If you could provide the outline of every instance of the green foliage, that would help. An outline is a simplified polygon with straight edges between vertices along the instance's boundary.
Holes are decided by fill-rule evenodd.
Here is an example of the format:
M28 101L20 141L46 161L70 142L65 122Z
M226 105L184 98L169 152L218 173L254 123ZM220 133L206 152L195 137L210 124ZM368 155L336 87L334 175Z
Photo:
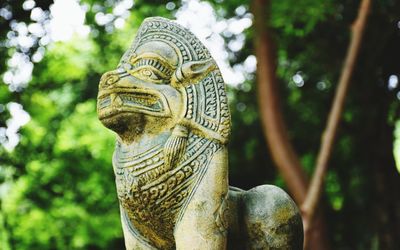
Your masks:
M2 206L16 249L85 249L89 246L107 249L113 247L113 240L121 235L117 201L114 192L114 180L111 168L111 161L114 136L103 128L97 121L94 100L89 100L83 103L78 104L69 117L60 122L52 147L53 151L50 155L44 155L39 153L26 163L25 169L26 173L14 181L9 188L10 192L3 200ZM42 105L43 110L48 110L45 116L33 116L33 120L23 129L38 146L45 141L47 125L56 114L54 106L48 100L41 98L38 94L32 98ZM40 117L41 121L34 118Z
M300 1L290 0L288 1L271 1L272 6L271 19L271 26L282 31L289 36L303 37L312 32L317 24L323 21L334 13L335 7L332 0L324 1L306 0Z
M46 50L42 61L35 63L30 84L22 91L8 91L8 85L0 83L0 110L4 109L3 105L12 101L22 104L32 119L20 131L20 144L10 153L0 146L0 249L123 249L123 241L111 159L115 136L98 122L95 110L98 81L101 75L116 66L122 54L131 42L138 27L145 17L156 16L173 17L174 13L184 2L172 1L176 7L168 11L165 1L135 1L123 29L116 29L112 23L119 17L114 15L108 24L100 25L96 20L97 13L112 14L114 6L122 1L81 0L81 4L87 6L86 23L92 31L86 38L75 36L67 42L56 42L41 46L38 37L29 49L6 45L11 22L38 23L30 19L30 11L22 8L23 1L3 1L0 8L11 6L13 16L9 21L0 16L0 71L2 78L8 69L7 60L16 52L27 55L31 61L34 53L42 47ZM396 234L400 224L395 212L399 206L399 175L394 171L393 150L393 127L396 122L394 152L400 157L400 126L398 121L399 105L396 95L400 96L398 86L388 90L387 80L391 74L400 77L398 62L400 56L398 20L400 7L397 1L376 1L368 23L368 28L357 65L327 177L323 202L332 249L396 249L396 245L388 245L385 239ZM357 12L359 1L288 0L272 2L270 25L275 33L277 65L282 105L290 136L308 176L312 174L321 137L348 43L350 25ZM238 86L228 88L232 117L233 133L229 147L230 177L231 184L244 188L267 183L275 184L285 188L285 183L273 166L261 129L254 72L247 72L245 81ZM208 0L216 11L218 20L244 17L251 8L248 1ZM231 65L241 65L253 52L253 29L243 30L245 36L244 47L235 53L227 48ZM0 127L6 127L11 114L6 110L0 112ZM52 1L36 1L36 5L47 11ZM227 41L235 39L234 35L223 32L223 38ZM296 79L295 75L300 76L303 82Z
M128 46L133 36L131 30L137 27L127 26L127 32L119 32L114 35L103 33L101 39L94 37L87 39L75 37L67 42L52 43L46 47L45 56L41 62L35 65L32 78L27 89L17 95L25 110L29 113L31 120L20 132L22 136L18 147L9 153L0 147L1 193L0 234L0 249L123 249L123 240L111 161L114 144L114 135L103 127L97 119L96 106L97 85L101 74L116 66L124 49ZM0 94L0 103L7 102L12 94L7 89ZM3 115L0 120L5 121ZM1 88L7 85L1 84Z
M396 164L398 172L400 173L400 122L399 120L396 124L395 134L394 149L394 153L393 151L395 158Z

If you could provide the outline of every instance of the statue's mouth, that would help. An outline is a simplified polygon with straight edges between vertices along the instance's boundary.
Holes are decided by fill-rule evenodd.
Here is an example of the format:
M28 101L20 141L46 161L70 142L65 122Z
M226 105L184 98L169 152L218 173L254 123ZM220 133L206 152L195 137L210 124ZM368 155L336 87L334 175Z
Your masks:
M132 113L142 113L154 116L163 117L170 116L170 111L168 105L164 96L160 93L158 91L134 89L120 88L115 88L111 90L102 90L99 94L97 105L98 114L100 119L108 119L118 115Z

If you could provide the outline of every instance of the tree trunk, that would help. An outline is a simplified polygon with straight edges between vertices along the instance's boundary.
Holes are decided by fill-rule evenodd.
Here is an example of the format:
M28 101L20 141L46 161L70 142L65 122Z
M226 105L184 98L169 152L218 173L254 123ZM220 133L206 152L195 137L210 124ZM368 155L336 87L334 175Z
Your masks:
M254 0L252 9L255 19L255 52L257 59L257 83L259 108L263 130L273 159L284 179L293 198L299 205L303 203L306 197L307 191L307 181L305 173L301 166L299 159L290 141L282 114L279 98L278 83L276 76L276 63L275 50L267 24L269 17L268 9L269 11L270 2L266 0ZM325 224L323 218L323 214L321 210L317 215L316 222L309 228L311 228L309 249L317 250L322 249L329 249L327 241Z
M314 172L306 198L302 206L302 210L305 214L306 218L306 224L311 225L313 220L314 214L318 206L319 201L323 188L324 181L328 166L328 162L332 152L337 132L341 118L351 78L356 64L356 60L361 46L363 35L366 25L367 16L368 16L371 4L371 0L363 0L359 8L358 16L352 26L352 34L339 82L336 91L333 103L328 119L325 131L323 131L320 149L318 154L316 166Z

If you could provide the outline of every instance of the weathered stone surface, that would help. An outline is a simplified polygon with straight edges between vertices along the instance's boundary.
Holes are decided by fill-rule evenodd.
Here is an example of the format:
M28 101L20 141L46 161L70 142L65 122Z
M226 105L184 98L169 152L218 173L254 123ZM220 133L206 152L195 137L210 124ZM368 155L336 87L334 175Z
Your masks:
M141 26L131 47L123 56L116 70L105 73L100 80L97 111L100 121L108 128L117 133L117 140L113 158L113 162L125 241L127 249L226 249L228 244L228 249L301 249L303 236L301 219L297 208L288 195L278 188L265 185L246 191L235 188L228 188L228 165L226 145L230 135L230 117L224 82L218 67L206 48L192 33L174 22L163 18L155 17L146 19Z

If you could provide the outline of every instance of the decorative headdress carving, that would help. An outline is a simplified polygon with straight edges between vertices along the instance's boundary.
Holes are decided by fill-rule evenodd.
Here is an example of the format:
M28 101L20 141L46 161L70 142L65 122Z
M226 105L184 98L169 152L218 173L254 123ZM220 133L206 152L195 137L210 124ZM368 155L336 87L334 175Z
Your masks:
M159 41L167 44L175 50L178 57L178 63L173 73L166 69L166 72L172 74L171 85L179 89L183 92L186 99L185 111L179 124L191 129L194 133L217 140L223 144L227 143L230 132L230 114L226 95L225 86L221 73L209 52L196 36L194 36L190 31L176 23L167 19L159 17L152 17L144 20L131 47L124 55L121 60L120 65L132 65L131 59L135 58L135 51L142 45L150 41Z

